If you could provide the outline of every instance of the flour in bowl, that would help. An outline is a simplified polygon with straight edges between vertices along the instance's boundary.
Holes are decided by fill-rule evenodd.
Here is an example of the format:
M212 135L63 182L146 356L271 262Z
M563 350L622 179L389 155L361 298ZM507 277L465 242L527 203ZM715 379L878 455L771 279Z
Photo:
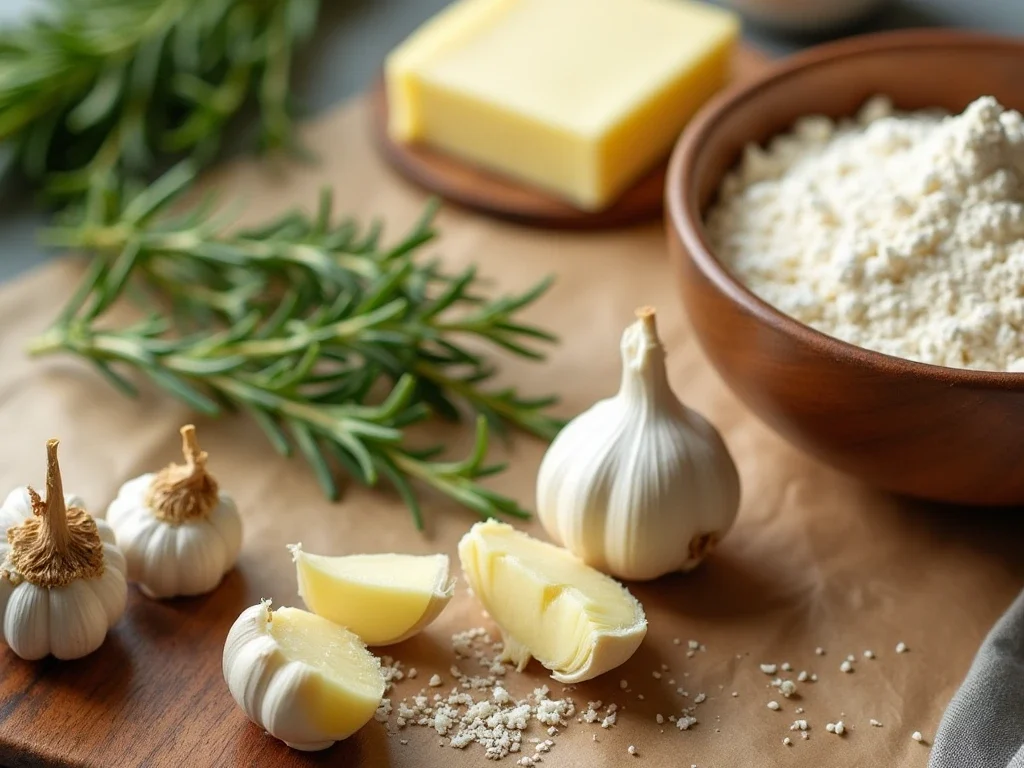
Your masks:
M716 254L758 296L791 316L831 336L890 355L944 366L1001 371L1024 371L1024 120L1019 112L1003 108L993 97L979 97L962 113L952 117L935 111L899 113L881 96L868 101L856 118L837 122L815 115L798 120L791 133L775 137L766 149L748 145L738 169L724 180L717 205L709 213L706 226Z

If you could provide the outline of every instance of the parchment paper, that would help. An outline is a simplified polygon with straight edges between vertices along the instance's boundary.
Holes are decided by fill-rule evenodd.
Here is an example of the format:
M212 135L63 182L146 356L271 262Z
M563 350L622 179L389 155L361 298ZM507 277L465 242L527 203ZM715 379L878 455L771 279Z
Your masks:
M615 766L926 766L929 748L909 738L918 729L929 739L984 634L1022 586L1019 514L901 502L871 490L787 446L738 403L705 361L683 319L659 226L610 233L574 234L532 231L446 208L439 219L443 237L431 249L453 268L476 262L498 291L521 289L553 271L558 284L528 315L563 340L545 364L504 361L502 379L532 393L559 392L567 416L614 392L619 378L618 337L639 304L657 305L673 386L683 399L718 425L740 468L744 496L738 523L716 554L695 573L631 586L647 610L651 629L640 651L623 668L571 692L580 705L595 698L619 704L618 724L609 730L574 722L558 736L543 765L600 768ZM0 290L0 489L42 480L45 438L61 437L66 487L103 509L123 481L177 457L177 426L196 417L165 396L144 388L141 400L127 401L85 366L73 361L27 361L24 342L49 324L80 273L80 263L63 259ZM428 534L418 534L396 497L352 486L339 504L326 503L306 466L279 458L245 420L197 420L201 438L223 487L234 494L246 518L244 548L230 598L175 627L173 645L192 642L192 622L206 622L220 639L239 611L262 597L296 604L294 574L283 544L302 540L310 551L331 554L381 551L448 552L456 563L456 543L475 517L439 498L427 501ZM370 146L364 105L356 103L306 128L305 140L321 155L315 166L241 162L210 177L207 185L229 200L245 201L248 221L294 206L313 207L320 187L332 184L340 210L383 217L394 236L418 216L426 197L386 170ZM182 723L161 754L161 764L320 764L421 768L486 765L481 748L439 748L437 734L417 727L389 738L377 722L329 752L307 757L292 753L248 723L220 684L210 684L197 693L200 709L230 723L228 739L207 739L208 719ZM450 634L476 625L491 626L462 585L447 612L421 636L388 651L420 673L398 687L392 697L414 694L435 671L450 685ZM494 479L493 486L531 506L543 444L519 437L510 449L511 469ZM146 669L135 668L136 679L106 715L113 725L147 739ZM787 662L818 675L818 682L799 685L799 697L784 700L757 665ZM142 635L144 643L172 642L146 630L144 601L136 595L114 638ZM708 695L690 732L656 724L654 716L676 714L701 691ZM535 663L506 684L520 695L547 680ZM463 433L438 426L431 434L463 449L469 442ZM219 657L220 643L203 637L190 652ZM810 722L809 741L788 730L797 716ZM125 749L122 765L138 765L148 752ZM826 734L825 723L843 719L846 736ZM687 640L699 640L707 649L687 659ZM857 658L852 675L838 669L847 653ZM664 662L670 669L659 682L651 675ZM18 664L3 653L0 674ZM765 708L771 698L782 702L781 712ZM911 649L901 656L893 651L901 640ZM538 523L522 527L543 536Z

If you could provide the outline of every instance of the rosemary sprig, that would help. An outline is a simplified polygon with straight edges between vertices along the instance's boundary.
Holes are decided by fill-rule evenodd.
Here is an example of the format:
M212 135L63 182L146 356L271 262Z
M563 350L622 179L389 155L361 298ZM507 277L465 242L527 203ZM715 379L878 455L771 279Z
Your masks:
M47 0L36 19L22 28L0 31L0 141L12 146L24 172L62 211L47 236L51 244L91 255L88 272L52 328L34 343L34 353L68 352L88 360L121 391L134 394L133 370L204 414L244 411L258 423L279 453L302 453L329 496L338 496L337 468L366 484L390 481L422 524L413 482L428 485L485 516L526 514L514 503L477 483L502 467L484 464L489 428L516 427L551 438L561 424L546 412L553 398L526 398L511 389L491 389L494 370L479 348L496 347L536 360L552 336L516 319L546 288L546 282L520 295L483 299L474 269L451 275L418 256L434 235L430 212L395 246L382 246L380 223L334 222L328 194L314 217L295 212L258 228L236 230L209 205L173 210L198 168L216 154L228 123L250 101L257 103L265 144L289 142L288 85L294 45L312 31L318 0ZM467 460L452 462L407 445L405 429L435 415L454 420L464 408L477 412L476 445ZM129 298L151 313L128 327L113 322L108 311ZM174 158L182 162L146 186Z
M551 334L521 321L517 315L547 289L546 281L523 293L485 301L478 293L480 281L473 269L449 276L435 263L417 258L434 235L431 209L395 246L382 247L380 225L362 229L350 220L334 221L330 196L326 192L314 217L296 211L257 229L233 229L206 206L173 217L169 210L191 182L191 170L181 165L135 196L108 196L103 210L49 231L52 243L94 254L91 270L55 325L32 346L36 354L65 351L87 359L124 392L134 393L134 384L120 371L133 368L198 411L212 415L240 409L256 420L277 450L287 456L297 447L330 497L337 497L336 467L371 486L383 478L395 486L422 524L411 481L420 481L485 516L525 514L514 502L480 486L476 481L502 468L484 464L489 426L513 426L550 439L561 424L546 412L554 398L526 398L512 388L490 389L494 369L475 347L490 346L533 359L542 359L540 345L553 341ZM404 429L435 415L455 420L466 405L478 414L476 444L471 456L462 462L437 461L436 450L416 450L406 446ZM133 292L142 292L147 306L167 306L132 326L113 329L103 322L110 307Z
M287 83L294 43L309 35L318 9L318 0L45 0L30 23L0 31L0 141L12 144L28 179L42 185L50 198L62 203L90 198L94 205L105 193L130 179L147 180L171 157L187 156L197 163L208 161L217 150L227 124L254 96L258 104L265 141L277 145L288 140Z

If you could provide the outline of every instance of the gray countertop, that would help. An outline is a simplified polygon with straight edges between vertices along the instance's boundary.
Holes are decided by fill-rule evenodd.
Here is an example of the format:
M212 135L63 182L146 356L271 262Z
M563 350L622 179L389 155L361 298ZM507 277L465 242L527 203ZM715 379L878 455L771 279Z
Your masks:
M417 26L447 4L448 0L322 0L324 11L316 40L303 56L298 69L298 100L310 114L318 113L359 92L371 80L384 55ZM996 31L1005 34L1024 35L1024 0L893 0L872 18L843 34L909 27L942 26ZM45 218L33 208L31 197L11 182L0 185L0 280L8 279L45 259L48 254L36 243L36 233ZM745 37L771 53L779 56L817 42L824 38L785 36L748 25ZM39 0L1 0L0 23L14 23Z

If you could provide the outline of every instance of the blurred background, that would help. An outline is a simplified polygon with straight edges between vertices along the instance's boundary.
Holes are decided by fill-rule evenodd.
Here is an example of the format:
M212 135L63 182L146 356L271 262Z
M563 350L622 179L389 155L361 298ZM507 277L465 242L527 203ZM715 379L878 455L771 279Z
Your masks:
M746 12L744 35L749 42L776 58L813 44L838 37L872 31L913 27L948 27L1024 35L1024 0L713 0L717 4ZM296 100L305 116L312 116L362 91L371 80L385 55L413 30L447 4L450 0L324 0L316 40L299 55ZM0 185L0 242L4 253L0 261L0 281L8 279L47 258L46 252L37 243L37 230L46 218L16 184L5 178ZM16 23L39 6L38 0L0 0L0 24ZM841 25L818 24L812 17L844 16L847 12L857 18ZM764 22L769 17L803 20L808 29L794 29L794 22L772 25ZM759 10L761 18L752 17Z

